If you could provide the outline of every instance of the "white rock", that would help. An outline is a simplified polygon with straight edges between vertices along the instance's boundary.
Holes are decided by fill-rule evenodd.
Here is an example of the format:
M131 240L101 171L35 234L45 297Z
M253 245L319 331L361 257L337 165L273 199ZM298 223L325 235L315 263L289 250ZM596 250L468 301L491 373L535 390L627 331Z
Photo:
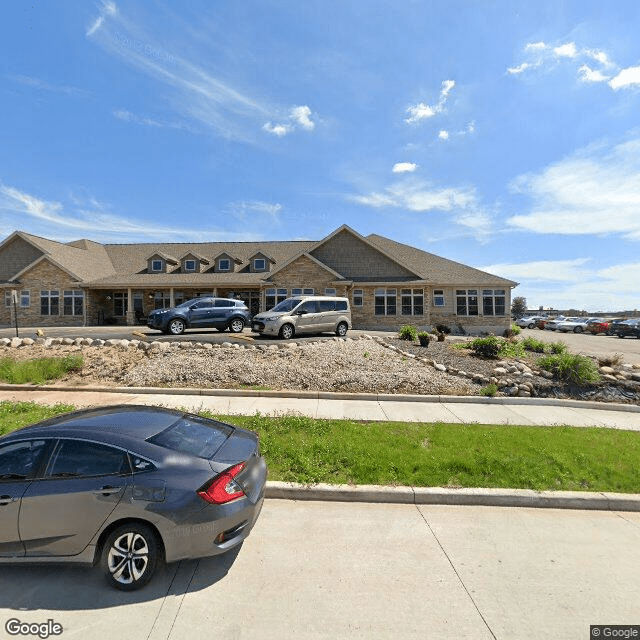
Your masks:
M10 346L13 348L17 348L21 346L22 344L22 339L18 337L15 337L11 339Z

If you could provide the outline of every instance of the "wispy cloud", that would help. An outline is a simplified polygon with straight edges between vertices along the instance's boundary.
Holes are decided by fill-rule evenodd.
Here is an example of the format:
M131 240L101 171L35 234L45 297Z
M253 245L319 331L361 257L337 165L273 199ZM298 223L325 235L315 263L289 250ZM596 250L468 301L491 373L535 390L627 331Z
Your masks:
M183 240L188 241L204 237L211 241L218 240L245 240L256 239L257 233L233 233L214 228L201 228L193 229L155 225L150 221L114 214L108 205L100 202L92 197L80 197L72 196L67 203L45 200L10 186L0 183L0 210L4 236L14 230L19 229L54 238L67 240L88 237L101 241Z
M435 105L429 105L425 103L420 103L406 108L410 116L404 120L409 124L416 124L424 120L432 117L444 111L446 107L446 103L450 93L455 85L455 81L451 80L443 80L438 101Z
M417 168L417 164L409 162L399 162L394 164L392 170L393 173L409 173L414 172Z
M127 110L119 109L112 112L116 118L126 122L157 128L164 128L188 131L194 133L194 129L185 123L181 122L174 122L156 119L137 115Z
M282 210L282 205L275 203L270 203L258 201L237 201L229 204L227 208L236 219L244 222L248 219L252 221L263 222L265 217L268 218L270 223L280 224L280 214Z
M141 25L132 23L113 2L104 2L98 16L87 31L87 37L123 62L156 81L167 91L166 97L173 108L182 118L190 119L224 137L247 142L255 142L257 134L261 129L277 136L282 136L297 128L310 131L316 127L310 107L305 105L292 107L287 110L261 102L235 88L209 70L207 60L201 63L188 60L173 52L160 47ZM283 113L287 113L288 120L283 124L271 124Z
M374 191L369 193L349 196L348 200L367 206L379 209L388 207L402 209L413 212L428 213L437 211L450 213L453 221L457 224L473 231L473 235L479 240L484 240L490 235L492 224L492 216L480 203L475 188L471 187L453 188L438 188L424 181L411 178L406 178L391 185L380 191Z
M511 191L529 196L533 202L531 212L511 217L507 221L512 227L536 233L574 235L597 234L620 234L629 239L640 240L640 138L635 138L614 146L590 147L549 166L539 173L519 176L511 185Z
M533 279L553 282L574 281L587 276L584 266L589 262L590 258L578 258L569 260L556 260L534 261L522 263L499 263L481 267L485 271L520 281L527 279Z
M56 93L60 93L72 96L86 97L91 95L90 91L67 85L57 85L49 83L39 79L21 75L8 76L15 81L39 90Z

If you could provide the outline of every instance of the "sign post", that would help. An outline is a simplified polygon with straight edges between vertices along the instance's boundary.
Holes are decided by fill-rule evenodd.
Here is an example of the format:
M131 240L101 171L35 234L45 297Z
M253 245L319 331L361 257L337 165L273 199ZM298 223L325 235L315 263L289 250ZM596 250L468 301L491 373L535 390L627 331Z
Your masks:
M12 297L14 309L15 328L16 332L16 337L19 337L18 318L18 290L12 290Z

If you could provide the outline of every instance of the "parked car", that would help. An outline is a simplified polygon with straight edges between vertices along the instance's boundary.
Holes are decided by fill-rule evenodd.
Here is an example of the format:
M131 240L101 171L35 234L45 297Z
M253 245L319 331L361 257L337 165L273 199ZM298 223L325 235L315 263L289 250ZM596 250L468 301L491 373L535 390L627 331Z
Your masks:
M587 327L588 323L592 318L570 317L561 322L557 323L556 329L562 332L570 332L581 333L585 331Z
M213 328L223 331L227 329L234 333L242 332L243 328L251 323L251 315L246 305L242 300L226 298L203 297L189 300L175 307L167 309L158 309L151 312L147 319L147 327L176 335L182 334L188 328Z
M608 327L607 334L613 336L613 335L617 335L617 329L620 324L624 322L626 322L627 318L619 318L612 320Z
M276 335L284 339L289 339L297 334L310 333L333 332L339 336L344 336L351 327L351 314L348 298L342 298L329 296L288 297L270 310L256 315L252 321L252 330L257 333L269 335Z
M544 328L546 330L550 330L555 331L556 329L558 324L566 319L564 316L559 316L557 317L549 320L545 323Z
M167 562L221 554L240 544L249 535L263 504L267 470L256 433L224 423L165 408L122 405L74 412L23 428L0 438L0 562L49 562L100 563L110 585L122 590L133 590L147 584L162 558Z
M628 336L632 336L640 339L640 319L630 319L625 321L618 324L615 329L616 335L620 338L624 338Z
M525 316L518 319L515 322L516 325L522 328L526 328L533 329L536 325L536 321L542 318L542 316L536 316Z
M549 318L545 316L546 317L541 317L537 319L535 323L535 327L542 330L544 329L546 324L549 320Z
M586 330L594 335L599 335L606 334L609 328L612 319L602 318L591 318L587 324Z

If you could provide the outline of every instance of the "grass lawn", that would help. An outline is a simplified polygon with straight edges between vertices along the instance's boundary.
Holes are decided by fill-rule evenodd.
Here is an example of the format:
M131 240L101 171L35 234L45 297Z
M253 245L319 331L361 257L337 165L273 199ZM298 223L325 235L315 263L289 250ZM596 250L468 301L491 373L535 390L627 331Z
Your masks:
M259 432L261 448L268 464L270 479L309 483L317 482L392 485L515 488L542 490L574 490L640 493L640 433L599 428L464 425L435 423L363 422L349 420L318 420L297 416L215 416L203 411L205 415ZM73 410L69 405L46 406L33 403L14 403L0 401L0 434L55 415Z
M20 361L16 361L10 358L0 358L0 381L15 384L23 384L28 383L41 384L49 380L60 378L69 371L82 369L83 361L82 355L77 354L71 354L64 357L54 357L42 358Z

